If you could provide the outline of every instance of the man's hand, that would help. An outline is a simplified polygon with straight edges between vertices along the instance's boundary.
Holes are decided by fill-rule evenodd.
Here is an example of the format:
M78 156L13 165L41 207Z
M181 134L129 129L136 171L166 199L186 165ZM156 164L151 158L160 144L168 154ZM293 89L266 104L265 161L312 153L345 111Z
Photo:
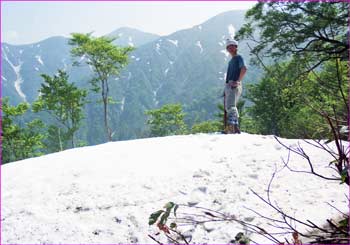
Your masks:
M236 88L236 87L240 86L241 82L239 81L231 81L233 82L229 82L229 86L232 88Z

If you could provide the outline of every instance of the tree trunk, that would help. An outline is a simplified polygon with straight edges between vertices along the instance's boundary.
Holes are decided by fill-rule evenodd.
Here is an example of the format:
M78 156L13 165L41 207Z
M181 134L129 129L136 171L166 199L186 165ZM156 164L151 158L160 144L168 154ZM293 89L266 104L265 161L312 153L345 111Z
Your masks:
M59 139L60 151L63 151L63 149L61 137L61 132L59 126L58 129L58 135Z
M71 138L72 136L71 140L72 148L75 148L74 133L72 133L72 134Z
M102 84L102 94L104 106L104 122L105 130L107 135L107 139L108 141L112 141L112 137L111 130L109 127L108 122L108 90L107 81L103 81Z
M111 130L109 127L108 122L108 102L106 98L103 99L104 105L104 120L105 128L108 139L108 141L112 141L112 137Z

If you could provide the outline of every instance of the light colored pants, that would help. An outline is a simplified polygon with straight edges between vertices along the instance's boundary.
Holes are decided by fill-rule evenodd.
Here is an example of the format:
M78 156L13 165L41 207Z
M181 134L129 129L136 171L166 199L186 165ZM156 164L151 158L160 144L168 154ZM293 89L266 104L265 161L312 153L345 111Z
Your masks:
M232 88L227 84L226 83L224 92L225 94L225 109L227 113L227 121L228 125L238 124L239 112L238 114L237 104L242 92L242 85L240 85L234 88Z

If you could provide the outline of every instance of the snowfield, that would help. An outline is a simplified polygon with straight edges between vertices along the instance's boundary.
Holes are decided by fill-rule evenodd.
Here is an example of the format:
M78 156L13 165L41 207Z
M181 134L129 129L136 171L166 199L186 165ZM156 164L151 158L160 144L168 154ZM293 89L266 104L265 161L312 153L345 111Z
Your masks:
M84 147L15 162L2 166L2 201L1 206L2 238L1 243L41 244L48 243L155 243L146 235L155 233L155 227L148 227L148 218L151 213L160 209L169 201L206 207L235 215L239 219L244 220L266 227L266 222L247 208L255 210L270 217L277 217L273 211L249 191L249 187L263 196L276 165L279 169L282 165L281 157L287 158L287 151L271 136L243 134L239 135L204 134L143 139L128 141L112 142L95 146ZM325 203L330 202L342 211L347 210L346 196L348 192L347 186L334 182L324 181L312 175L291 172L287 169L282 169L277 175L272 185L272 198L278 202L280 207L299 218L312 220L316 224L322 225L325 219L337 215L337 211ZM191 227L180 227L181 231L188 232L192 229L192 243L228 243L242 228L238 223L216 223ZM326 168L331 160L327 154L305 143L301 143L314 161L316 170L322 173L332 174L332 170ZM292 154L291 165L299 169L307 169L307 164ZM254 234L250 237L258 243L272 243L263 237ZM296 145L299 140L281 140L289 145Z

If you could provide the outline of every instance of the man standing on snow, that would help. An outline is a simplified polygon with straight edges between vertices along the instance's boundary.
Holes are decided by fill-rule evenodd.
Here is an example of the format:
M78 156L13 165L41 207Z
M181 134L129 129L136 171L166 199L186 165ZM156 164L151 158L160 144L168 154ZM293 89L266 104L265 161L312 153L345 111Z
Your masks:
M230 54L233 58L229 61L228 68L226 78L226 83L224 92L225 98L225 110L227 114L227 118L225 132L226 134L240 133L238 122L239 114L238 115L237 103L242 92L242 80L247 70L243 58L239 55L237 53L238 46L238 42L235 40L226 39L226 49Z

